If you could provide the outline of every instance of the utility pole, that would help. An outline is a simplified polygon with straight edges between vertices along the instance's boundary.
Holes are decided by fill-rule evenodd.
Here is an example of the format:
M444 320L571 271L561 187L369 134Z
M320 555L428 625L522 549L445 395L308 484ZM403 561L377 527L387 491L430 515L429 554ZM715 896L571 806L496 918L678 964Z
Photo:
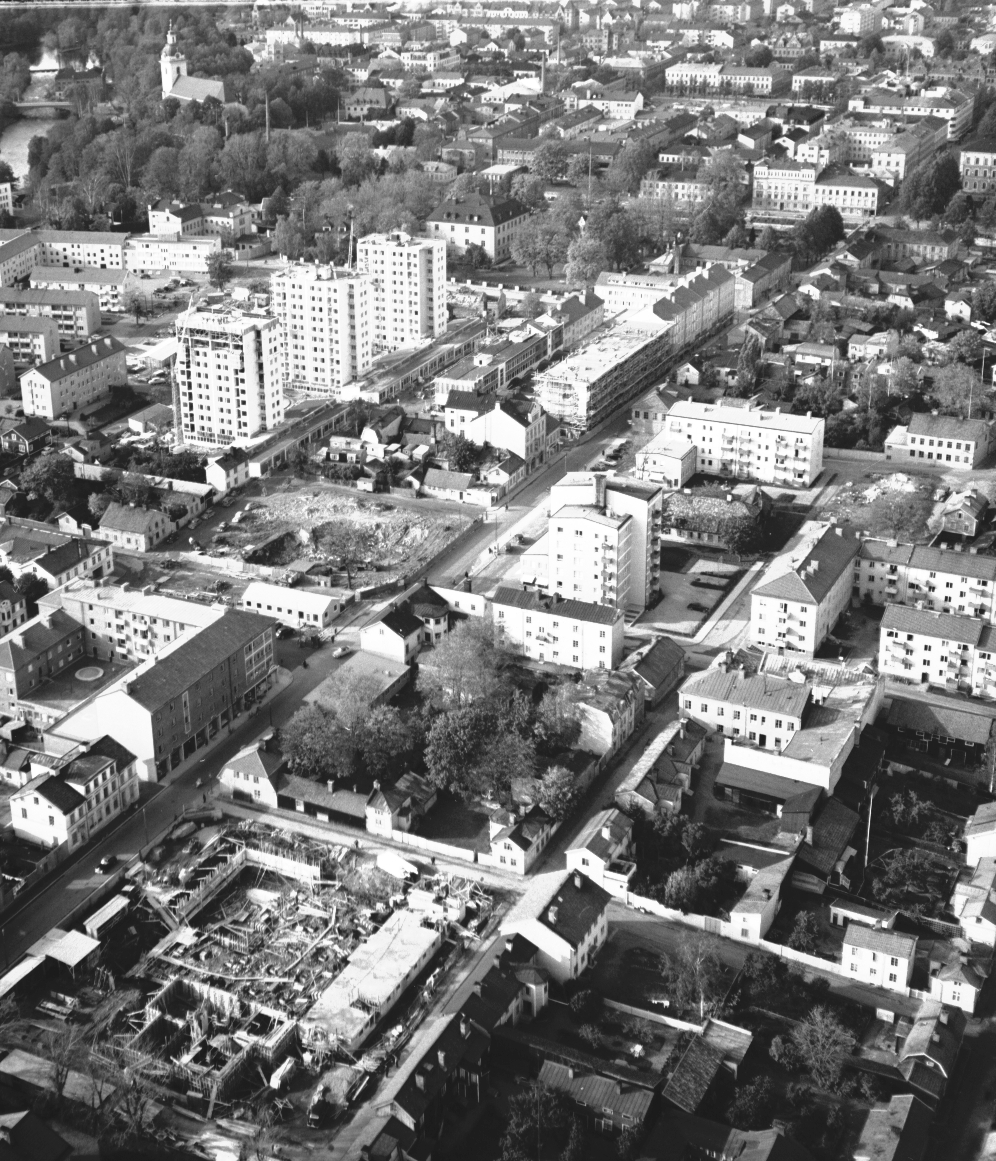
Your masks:
M864 865L864 871L867 872L869 860L871 823L872 819L873 801L878 788L877 786L873 786L870 792L868 802L868 814L866 832L866 847Z

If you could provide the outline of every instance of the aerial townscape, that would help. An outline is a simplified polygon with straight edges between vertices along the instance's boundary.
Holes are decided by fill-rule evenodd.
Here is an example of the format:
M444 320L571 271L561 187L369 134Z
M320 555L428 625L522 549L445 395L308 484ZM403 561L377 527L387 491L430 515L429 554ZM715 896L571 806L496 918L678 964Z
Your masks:
M996 1161L996 738L996 6L949 0L268 0L217 2L0 0L0 1161Z

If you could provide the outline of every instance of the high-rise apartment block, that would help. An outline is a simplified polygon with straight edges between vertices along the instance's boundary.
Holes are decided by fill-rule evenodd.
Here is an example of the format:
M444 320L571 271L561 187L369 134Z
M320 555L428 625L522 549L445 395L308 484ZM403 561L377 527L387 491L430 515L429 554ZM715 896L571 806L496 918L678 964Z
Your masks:
M292 265L274 274L271 280L271 309L279 325L281 373L284 385L321 395L337 396L344 385L365 375L372 364L374 331L374 280L370 275L337 270L333 266Z
M219 309L192 309L180 315L177 321L178 352L174 371L182 439L187 443L214 446L243 441L275 428L283 419L283 395L280 371L279 326L274 318L226 307Z
M373 278L373 340L375 349L390 351L442 336L446 329L446 241L442 239L414 238L401 230L386 234L371 234L359 240L357 248L357 269Z
M658 586L663 493L659 485L599 473L571 472L550 489L548 588L564 597L632 611L644 611Z

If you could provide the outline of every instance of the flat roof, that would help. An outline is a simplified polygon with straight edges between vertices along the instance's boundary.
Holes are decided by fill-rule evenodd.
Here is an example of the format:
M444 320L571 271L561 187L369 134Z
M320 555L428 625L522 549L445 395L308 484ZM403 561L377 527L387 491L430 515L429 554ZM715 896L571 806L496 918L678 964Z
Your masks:
M100 942L81 932L73 931L68 932L58 928L54 928L28 948L28 954L42 956L55 960L69 967L76 967L100 947Z
M753 408L738 408L708 403L678 400L669 408L668 419L710 420L715 422L736 424L740 426L753 427L804 434L815 434L825 424L822 418L803 416L781 411L769 411Z

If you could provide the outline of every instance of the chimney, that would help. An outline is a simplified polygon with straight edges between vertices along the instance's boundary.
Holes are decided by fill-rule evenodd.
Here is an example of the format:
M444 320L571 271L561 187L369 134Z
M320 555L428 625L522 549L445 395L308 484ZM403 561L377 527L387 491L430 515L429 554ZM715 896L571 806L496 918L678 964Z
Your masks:
M482 988L482 983L479 979L473 983L473 992L476 996L481 997L483 989Z
M437 1057L440 1068L445 1072L447 1068L448 1058L449 1060L448 1053L443 1049L439 1049L437 1052Z
M335 784L334 780L329 779L326 783L327 790L331 793L333 793L335 789Z
M813 843L813 833L814 833L812 824L806 826L805 841L810 847Z
M460 1034L463 1039L468 1039L470 1034L470 1024L465 1014L461 1014L460 1021Z
M415 1076L415 1082L418 1090L424 1092L425 1090L425 1075L420 1071L416 1071Z
M555 905L550 905L547 915L548 922L552 927L556 924L558 912L558 907Z
M841 537L843 536L843 527L838 525L835 529L836 534Z
M763 897L765 901L770 901L772 896L772 892L770 888L763 888L762 893Z
M727 493L726 495L726 499L727 503L732 503L734 497L732 493Z
M678 736L682 739L684 739L686 735L686 719L679 719L679 727Z
M939 415L939 411L935 409L931 411L932 416L934 417L938 417Z
M582 886L582 877L580 871L575 871L574 876L574 886L576 890L581 890Z
M949 1015L947 1009L942 1008L939 1018L941 1025L948 1025Z

